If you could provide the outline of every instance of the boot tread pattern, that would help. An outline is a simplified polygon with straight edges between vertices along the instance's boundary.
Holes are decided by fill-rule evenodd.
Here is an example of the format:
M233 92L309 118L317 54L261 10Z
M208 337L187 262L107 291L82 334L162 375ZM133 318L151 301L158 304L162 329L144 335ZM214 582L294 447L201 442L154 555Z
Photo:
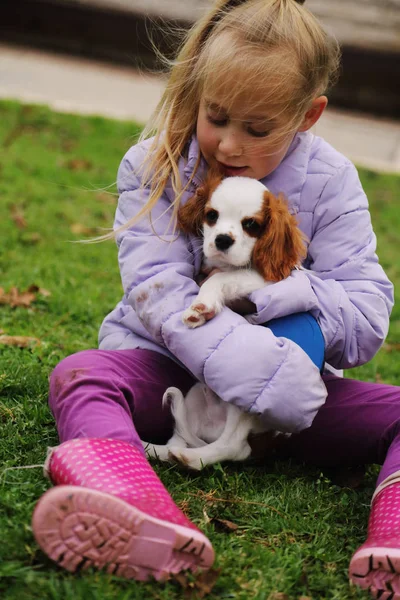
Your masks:
M151 577L157 580L165 580L172 574L189 569L194 571L203 566L207 568L212 561L203 536L183 527L169 524L148 516L110 495L84 488L71 488L71 486L58 486L47 492L37 506L33 519L33 528L37 541L47 555L58 564L69 571L74 572L91 568L102 569L122 577L144 581Z

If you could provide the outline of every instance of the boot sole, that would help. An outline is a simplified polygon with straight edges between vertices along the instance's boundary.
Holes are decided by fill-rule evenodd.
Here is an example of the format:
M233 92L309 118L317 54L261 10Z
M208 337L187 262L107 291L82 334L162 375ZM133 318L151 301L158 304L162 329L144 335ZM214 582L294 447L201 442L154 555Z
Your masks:
M349 570L349 575L350 581L363 589L369 590L373 598L379 598L379 600L400 600L400 549L387 548L383 547L363 549L356 553L351 560Z
M93 489L64 485L49 489L41 498L35 508L32 519L33 533L40 547L58 565L71 572L90 568L103 569L107 572L130 579L145 581L151 578L164 582L172 574L185 570L209 569L214 562L214 552L210 542L201 532L152 517L114 496Z

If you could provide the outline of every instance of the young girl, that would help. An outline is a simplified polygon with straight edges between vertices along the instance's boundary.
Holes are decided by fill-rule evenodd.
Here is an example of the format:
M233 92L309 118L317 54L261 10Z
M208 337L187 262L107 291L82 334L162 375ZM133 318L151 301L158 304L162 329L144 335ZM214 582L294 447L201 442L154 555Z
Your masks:
M115 224L124 297L100 329L100 349L81 352L62 361L52 374L49 401L57 423L61 445L51 450L46 467L54 486L40 499L33 516L33 530L40 545L51 558L70 571L92 566L142 581L150 576L160 580L183 569L209 568L214 557L210 542L176 506L146 460L139 438L162 444L172 435L172 416L160 404L165 389L173 384L185 393L196 380L204 381L222 398L258 415L272 428L294 433L278 452L323 465L383 464L373 502L367 542L352 556L350 578L380 598L400 598L400 496L400 391L396 387L366 383L320 373L307 348L317 329L322 331L326 363L339 370L369 362L385 339L393 301L391 285L378 263L368 204L353 164L310 131L328 104L324 92L338 71L338 45L328 37L314 18L297 0L221 0L190 32L175 64L152 126L124 158L117 177L120 195ZM175 231L175 213L202 182L208 167L218 167L227 177L237 175L259 179L274 193L283 192L309 242L304 268L293 272L287 279L251 294L245 316L227 307L217 317L196 330L186 328L181 315L198 293L197 277L201 270L200 240ZM293 330L292 314L298 315L295 327L304 339L285 333L285 320ZM281 327L279 336L263 325L279 317ZM307 330L304 319L315 324Z

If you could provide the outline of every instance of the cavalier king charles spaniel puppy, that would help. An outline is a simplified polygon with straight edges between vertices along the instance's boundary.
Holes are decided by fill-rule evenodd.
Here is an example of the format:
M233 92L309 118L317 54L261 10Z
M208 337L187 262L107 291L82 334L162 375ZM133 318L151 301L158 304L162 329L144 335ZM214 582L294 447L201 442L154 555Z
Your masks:
M195 328L203 325L218 314L226 304L245 297L253 291L288 277L292 270L299 267L306 253L305 238L282 196L275 197L261 182L254 179L239 177L222 178L220 174L210 173L205 182L185 205L181 206L178 212L178 228L186 233L203 237L203 270L207 273L218 271L207 278L201 286L197 298L183 314L183 321L189 328ZM191 388L185 399L178 388L168 388L163 397L163 405L170 404L175 421L174 434L165 446L143 443L148 455L167 461L174 460L190 468L198 470L209 464L226 460L244 460L252 454L247 436L267 431L257 416L244 412L234 405L224 402L205 384L198 383Z

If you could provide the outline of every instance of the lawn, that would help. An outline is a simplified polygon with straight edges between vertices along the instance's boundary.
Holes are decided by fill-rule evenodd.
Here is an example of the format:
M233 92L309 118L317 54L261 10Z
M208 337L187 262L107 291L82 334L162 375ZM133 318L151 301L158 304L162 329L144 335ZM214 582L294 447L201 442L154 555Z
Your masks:
M0 598L10 600L52 599L75 600L211 598L276 600L368 598L366 594L348 586L347 568L350 555L363 540L377 467L371 467L359 488L339 486L318 469L270 459L265 465L216 466L200 474L188 474L173 466L154 466L178 503L212 540L218 557L209 582L186 577L163 584L141 584L100 573L67 574L50 562L37 547L30 528L31 513L38 498L48 487L40 468L13 468L43 464L47 447L57 445L57 435L47 403L48 374L62 358L74 352L96 346L98 328L104 316L122 296L114 242L84 245L73 242L105 231L112 223L117 198L114 183L119 162L140 131L137 124L57 114L45 108L0 102L0 250L0 299L0 341L9 342L18 335L17 345L0 344ZM400 178L361 170L361 177L370 200L374 225L379 241L378 252L384 268L395 283L400 281L398 250ZM400 307L394 309L388 341L371 364L354 370L351 376L370 381L382 381L399 385Z

